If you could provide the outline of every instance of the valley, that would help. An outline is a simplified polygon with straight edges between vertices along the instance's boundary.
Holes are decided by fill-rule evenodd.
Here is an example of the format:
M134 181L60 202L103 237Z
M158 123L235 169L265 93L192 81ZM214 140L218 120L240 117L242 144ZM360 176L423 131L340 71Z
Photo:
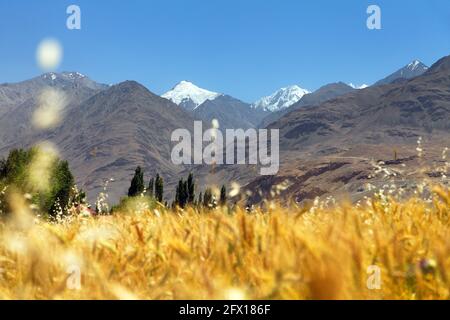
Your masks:
M187 81L183 81L161 97L134 81L128 81L111 86L100 84L77 72L51 73L20 83L0 85L0 154L4 155L12 148L29 147L41 141L50 141L55 144L64 159L68 160L75 174L78 185L87 192L91 201L103 190L105 181L114 180L108 187L109 201L116 204L125 193L136 166L141 166L147 176L155 176L158 172L166 181L168 199L172 196L178 178L193 171L198 180L198 185L203 187L237 183L245 190L259 191L238 200L256 203L269 196L280 183L287 184L276 195L298 202L310 201L319 196L341 196L356 200L368 194L367 185L378 185L376 179L367 179L380 161L395 167L402 165L415 167L419 164L415 158L418 138L423 136L426 154L420 165L428 167L428 178L433 178L433 168L440 165L442 150L448 146L449 133L450 95L449 89L450 79L449 57L445 57L429 68L418 62L413 62L384 79L381 83L362 89L356 89L342 82L326 85L312 93L297 86L287 87L252 104L243 102L228 95L202 89ZM261 168L257 164L244 166L234 165L204 165L174 164L171 160L171 135L174 130L182 128L192 132L194 121L202 121L204 129L211 127L213 120L217 122L220 130L235 129L263 128L280 130L280 170L275 177L263 177L258 174ZM55 128L43 131L29 126L40 90L48 87L64 92L67 102L62 123ZM394 163L399 159L410 159L400 164ZM401 179L414 180L409 174Z

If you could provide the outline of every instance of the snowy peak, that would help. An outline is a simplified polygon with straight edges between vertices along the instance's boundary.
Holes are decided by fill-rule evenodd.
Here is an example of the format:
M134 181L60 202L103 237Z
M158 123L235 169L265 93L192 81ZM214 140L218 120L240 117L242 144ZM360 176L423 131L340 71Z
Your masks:
M221 95L215 92L209 91L205 89L201 88L190 82L186 81L181 81L171 90L162 95L162 97L172 101L172 102L189 110L193 110L203 103L208 100L213 100Z
M415 60L408 64L406 68L412 71L419 69L427 70L428 68L428 67L418 60Z
M262 98L256 102L251 106L254 108L259 108L264 110L273 112L287 108L296 103L305 95L310 93L309 91L300 87L296 85L293 85L288 87L282 88L271 95Z
M424 73L428 70L428 67L424 64L418 60L414 60L408 64L387 77L377 82L375 85L382 85L391 83L404 79L410 79L418 76L423 74Z

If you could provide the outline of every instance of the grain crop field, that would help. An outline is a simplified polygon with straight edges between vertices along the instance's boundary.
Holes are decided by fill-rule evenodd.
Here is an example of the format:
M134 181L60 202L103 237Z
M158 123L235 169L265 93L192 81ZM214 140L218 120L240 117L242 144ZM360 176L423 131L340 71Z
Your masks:
M450 287L448 271L450 267L450 190L435 186L427 197L415 196L401 202L379 194L358 204L328 204L317 201L308 208L293 207L285 208L271 204L264 211L220 208L213 210L188 208L184 210L167 209L162 206L129 213L116 213L111 216L92 217L79 215L58 223L52 223L39 219L29 211L25 199L16 194L11 215L0 224L0 299L449 299Z

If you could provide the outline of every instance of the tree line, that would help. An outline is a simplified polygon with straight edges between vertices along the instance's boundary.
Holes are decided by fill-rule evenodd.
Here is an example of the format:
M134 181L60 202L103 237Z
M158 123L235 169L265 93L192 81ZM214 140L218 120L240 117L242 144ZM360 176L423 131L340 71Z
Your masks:
M158 173L155 178L150 179L147 189L145 186L144 177L144 173L141 167L139 165L136 169L129 188L128 191L128 197L145 196L149 196L155 199L162 204L164 196L164 182L162 177Z
M9 212L8 197L11 192L19 192L27 195L28 200L45 214L53 218L59 215L64 215L73 206L85 202L86 195L82 190L78 191L75 185L75 180L73 175L70 170L68 162L62 160L57 157L51 157L37 147L26 150L22 149L12 149L6 159L0 159L0 213L4 213ZM47 180L45 186L38 183Z
M18 192L27 196L28 200L45 215L54 218L60 215L66 215L71 208L81 205L88 207L85 192L76 188L74 176L70 170L68 162L53 156L47 165L45 174L48 181L46 189L41 188L34 183L32 177L38 175L38 179L43 179L39 162L39 158L43 151L36 147L28 149L14 149L9 152L8 157L4 159L0 158L0 214L9 212L8 197L11 192ZM227 195L225 186L222 186L218 197L210 187L196 195L197 187L193 174L189 173L187 179L181 178L176 187L175 197L170 204L164 200L164 180L159 173L146 184L144 178L144 171L138 166L135 171L128 190L128 198L143 196L153 199L163 204L167 207L177 207L184 208L188 206L193 206L209 208L226 205Z
M187 206L202 206L208 208L212 208L226 205L227 201L227 194L225 185L222 186L218 197L217 198L212 189L208 188L203 192L196 195L196 185L193 174L191 172L186 179L181 178L176 186L175 197L170 206L166 201L164 204L167 206L184 208ZM145 186L144 173L142 169L139 165L136 169L128 190L128 197L147 196L154 198L157 202L163 203L164 196L164 182L162 177L158 173L155 178L150 178L147 189Z

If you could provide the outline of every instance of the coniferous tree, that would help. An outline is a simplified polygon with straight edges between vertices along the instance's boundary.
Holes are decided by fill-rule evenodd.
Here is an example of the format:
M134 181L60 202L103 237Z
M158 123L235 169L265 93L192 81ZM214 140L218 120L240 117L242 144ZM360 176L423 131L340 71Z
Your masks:
M180 188L180 194L179 205L182 209L183 208L186 206L187 198L187 183L181 179L180 182L179 186Z
M186 206L189 202L189 192L188 181L184 181L183 184L183 205Z
M50 213L54 213L58 204L64 212L61 213L65 214L70 204L73 194L74 178L71 172L70 173L69 165L67 161L62 161L57 164L55 179L55 184L59 186L59 188L56 192L54 198L58 201L49 200L53 202L51 205Z
M195 185L192 173L190 173L186 181L183 178L179 180L176 190L175 201L174 199L174 204L177 205L182 208L186 207L186 205L190 205L194 204L195 198Z
M226 189L225 185L223 185L220 192L220 204L221 206L225 206L226 205L227 197L226 193Z
M176 190L175 202L179 207L184 208L188 203L189 194L188 193L188 182L183 180L184 179L180 179L177 187Z
M128 196L130 197L134 197L140 195L144 190L144 181L143 172L140 166L138 166L135 171L135 173L133 179L132 179L130 187L128 191Z
M189 173L189 175L187 181L187 203L189 204L193 204L195 199L195 184L194 179L192 173Z
M164 191L164 186L163 179L158 173L155 179L155 198L158 202L162 203L163 199Z
M0 179L4 178L5 177L7 172L6 169L7 168L6 165L6 160L4 159L0 159Z

